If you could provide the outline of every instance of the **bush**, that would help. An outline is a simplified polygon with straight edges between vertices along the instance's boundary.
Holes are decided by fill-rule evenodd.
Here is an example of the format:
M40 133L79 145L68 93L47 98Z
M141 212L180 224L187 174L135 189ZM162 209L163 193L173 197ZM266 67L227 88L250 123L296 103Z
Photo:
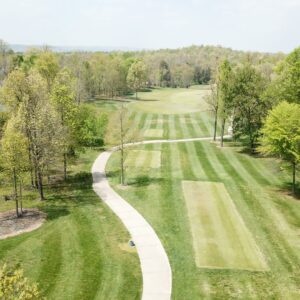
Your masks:
M36 284L33 284L28 281L28 279L23 276L23 271L19 269L13 270L9 270L5 264L0 270L0 299L11 300L20 300L43 299L41 296Z

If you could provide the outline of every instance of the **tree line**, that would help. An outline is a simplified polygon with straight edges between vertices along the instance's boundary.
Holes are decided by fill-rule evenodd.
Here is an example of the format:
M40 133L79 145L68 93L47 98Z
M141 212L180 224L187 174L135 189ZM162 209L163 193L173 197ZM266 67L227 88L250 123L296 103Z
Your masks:
M274 66L279 61L284 58L284 54L280 53L273 54L254 52L235 51L228 48L208 46L194 46L180 49L166 49L153 51L111 52L110 53L98 52L92 53L88 52L54 53L59 65L69 69L72 74L76 79L76 102L81 103L88 99L99 97L112 98L124 96L131 92L136 92L136 88L140 88L156 86L161 87L188 87L195 84L207 84L212 80L217 69L221 61L226 57L231 63L236 64L248 60L260 70L267 78L272 75ZM24 53L14 53L4 42L0 41L0 83L4 79L11 70L21 66L26 69L30 69L37 59L41 50L37 49L30 49ZM136 78L133 81L133 74L140 75L137 85Z
M47 178L49 183L52 172L62 169L63 177L66 181L69 160L76 157L77 152L82 150L87 146L101 146L103 137L100 129L106 125L107 115L98 115L96 111L89 106L78 101L78 84L77 79L69 68L60 64L57 55L47 50L34 53L34 59L30 56L23 59L7 74L2 83L0 91L0 100L5 109L1 114L1 126L0 171L6 174L11 180L14 191L14 198L16 202L16 215L22 215L22 192L24 180L29 176L32 187L38 190L40 200L44 200L44 183Z
M274 155L288 162L292 170L292 188L294 195L296 192L296 171L300 161L300 48L297 48L276 65L273 72L268 76L257 65L253 65L250 61L235 64L226 59L221 62L216 71L210 86L211 93L206 100L210 108L214 115L214 140L216 140L216 135L218 122L221 122L221 131L220 144L223 148L226 123L229 127L234 139L244 141L253 152L258 151L266 155Z

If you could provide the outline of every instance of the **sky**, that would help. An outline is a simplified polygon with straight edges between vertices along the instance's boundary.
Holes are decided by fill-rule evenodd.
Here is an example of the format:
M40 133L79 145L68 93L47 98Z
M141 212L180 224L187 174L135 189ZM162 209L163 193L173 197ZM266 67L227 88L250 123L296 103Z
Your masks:
M20 44L62 46L87 46L120 47L132 49L144 49L175 48L193 45L220 45L234 49L270 52L289 52L300 44L300 0L0 0L0 38L11 44Z

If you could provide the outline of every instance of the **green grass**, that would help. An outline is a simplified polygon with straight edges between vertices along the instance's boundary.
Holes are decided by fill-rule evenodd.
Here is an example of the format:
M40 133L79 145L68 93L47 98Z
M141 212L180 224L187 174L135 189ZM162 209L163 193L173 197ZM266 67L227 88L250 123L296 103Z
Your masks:
M17 265L24 269L26 276L38 283L43 295L50 299L140 299L142 282L139 261L137 254L122 250L130 238L124 227L119 220L106 205L100 202L99 198L92 190L92 180L90 172L91 164L100 152L96 150L89 150L82 155L75 165L71 168L68 181L53 187L46 188L46 194L47 200L43 202L36 200L36 193L32 191L26 193L25 207L38 207L48 214L48 221L38 230L15 237L0 241L0 264L7 263L12 266ZM13 209L13 202L0 201L0 210Z
M161 165L161 152L159 151L154 151L134 150L130 150L132 151L127 151L127 153L125 161L125 166L128 167L133 167L140 168L138 167L147 168L159 168Z
M223 183L215 182L189 181L182 181L182 188L187 209L193 241L194 250L196 265L203 268L224 268L252 270L260 271L267 270L265 260L257 246L252 235L246 226L235 206Z
M127 167L127 176L128 188L119 190L119 162L118 153L113 154L108 166L110 181L116 190L140 212L154 228L162 242L169 257L173 274L173 299L299 299L300 251L299 235L300 227L300 203L294 199L281 192L289 179L284 172L280 172L278 163L271 159L255 158L239 152L239 148L229 147L221 149L214 144L207 142L192 142L188 143L147 145L140 146L138 149L150 151L161 151L161 168L155 169ZM269 267L268 271L255 271L239 269L199 268L196 261L189 215L181 185L183 180L192 181L200 181L219 182L223 184L235 208L252 237ZM181 123L176 131L188 132L199 128ZM169 132L173 131L176 126L175 117L170 117ZM234 213L224 209L226 214L221 217L230 216ZM226 234L229 229L224 226L223 230ZM235 245L240 242L233 241ZM190 132L191 136L196 133Z
M130 106L131 109L148 113L165 114L177 114L190 113L207 110L207 105L204 100L205 95L209 94L209 90L202 87L195 87L187 89L181 88L176 89L168 88L158 88L145 92L139 92L138 94L139 100L131 103Z

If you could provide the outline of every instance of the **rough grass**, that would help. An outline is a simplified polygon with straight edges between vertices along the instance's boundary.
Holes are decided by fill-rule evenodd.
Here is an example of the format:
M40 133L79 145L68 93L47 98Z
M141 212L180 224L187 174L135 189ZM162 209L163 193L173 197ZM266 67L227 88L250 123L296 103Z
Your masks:
M140 299L142 283L138 257L136 253L127 251L119 245L127 243L130 238L119 219L102 203L92 189L92 180L90 172L90 166L100 151L89 150L82 154L76 164L70 169L68 181L57 186L45 188L47 200L43 202L36 200L37 195L35 191L26 191L24 205L28 207L38 207L48 214L48 221L38 230L15 237L0 241L0 264L7 263L13 266L17 265L24 269L26 277L38 283L43 295L50 299ZM13 209L14 203L10 201L6 202L0 200L0 210Z
M257 270L268 270L265 261L252 235L246 226L235 206L223 183L211 182L187 181L182 181L182 187L187 209L193 241L196 263L198 267L211 268L223 268Z
M131 150L133 151L128 151L128 153L125 162L125 166L128 167L133 167L140 168L142 167L147 169L150 168L159 168L161 165L161 152L159 151L155 151L135 150Z

